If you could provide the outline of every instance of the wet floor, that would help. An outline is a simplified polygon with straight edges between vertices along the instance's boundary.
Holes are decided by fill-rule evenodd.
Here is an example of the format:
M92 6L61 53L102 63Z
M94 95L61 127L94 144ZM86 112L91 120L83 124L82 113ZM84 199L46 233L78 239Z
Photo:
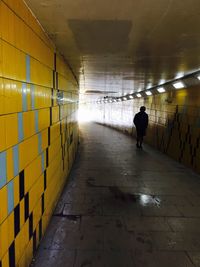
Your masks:
M136 149L134 140L112 129L94 124L87 124L81 127L81 141L77 158L70 176L68 184L64 190L53 216L45 236L35 257L33 266L38 267L54 266L77 267L185 267L200 266L200 177L176 162L145 145L143 150Z

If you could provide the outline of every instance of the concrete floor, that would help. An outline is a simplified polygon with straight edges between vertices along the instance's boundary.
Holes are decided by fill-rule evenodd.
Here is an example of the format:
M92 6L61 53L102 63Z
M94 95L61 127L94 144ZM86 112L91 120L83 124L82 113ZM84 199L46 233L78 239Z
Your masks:
M143 150L136 149L134 140L112 129L94 124L87 124L81 127L82 140L77 158L70 176L69 182L64 190L45 236L34 260L33 266L38 267L49 266L84 267L183 267L200 266L200 177L176 162L145 145Z

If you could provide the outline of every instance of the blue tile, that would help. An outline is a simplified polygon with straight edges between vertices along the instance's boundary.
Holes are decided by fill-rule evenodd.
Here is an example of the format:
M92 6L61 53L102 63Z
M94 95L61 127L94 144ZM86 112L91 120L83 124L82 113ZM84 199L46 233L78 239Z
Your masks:
M39 117L38 110L36 110L35 113L35 132L38 133L39 131Z
M38 153L41 154L42 150L42 136L40 132L38 135Z
M19 173L19 146L17 145L13 147L13 157L14 171L14 176L17 176Z
M18 140L19 142L23 141L24 137L23 121L23 113L18 113Z
M7 178L7 165L6 156L6 152L1 152L0 155L0 188L1 188L6 184Z
M22 83L22 109L23 111L27 111L27 92L26 83Z
M31 109L34 110L35 108L35 89L34 85L31 85Z
M7 186L8 198L8 214L10 214L14 209L14 185L13 180L9 182Z

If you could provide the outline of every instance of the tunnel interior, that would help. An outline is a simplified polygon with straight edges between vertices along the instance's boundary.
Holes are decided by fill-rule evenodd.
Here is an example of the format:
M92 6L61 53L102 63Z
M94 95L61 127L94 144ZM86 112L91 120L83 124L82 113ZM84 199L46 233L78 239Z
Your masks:
M0 267L55 266L81 267L86 266L114 267L144 266L157 267L162 262L163 266L183 267L200 266L200 247L198 235L200 197L199 193L200 151L200 80L199 55L200 49L199 18L200 4L197 0L175 1L142 0L138 1L126 0L122 3L118 0L103 1L93 0L41 0L0 0ZM142 105L150 117L143 151L138 151L135 145L136 130L132 120Z

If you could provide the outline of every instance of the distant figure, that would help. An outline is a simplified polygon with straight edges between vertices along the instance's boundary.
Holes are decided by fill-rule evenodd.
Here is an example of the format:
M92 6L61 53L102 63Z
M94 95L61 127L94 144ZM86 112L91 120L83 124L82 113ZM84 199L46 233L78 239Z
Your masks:
M142 148L143 138L146 134L146 130L148 125L148 114L145 112L146 108L147 107L144 106L140 107L140 112L138 112L135 116L133 121L136 127L137 135L137 145L136 143L137 148Z

